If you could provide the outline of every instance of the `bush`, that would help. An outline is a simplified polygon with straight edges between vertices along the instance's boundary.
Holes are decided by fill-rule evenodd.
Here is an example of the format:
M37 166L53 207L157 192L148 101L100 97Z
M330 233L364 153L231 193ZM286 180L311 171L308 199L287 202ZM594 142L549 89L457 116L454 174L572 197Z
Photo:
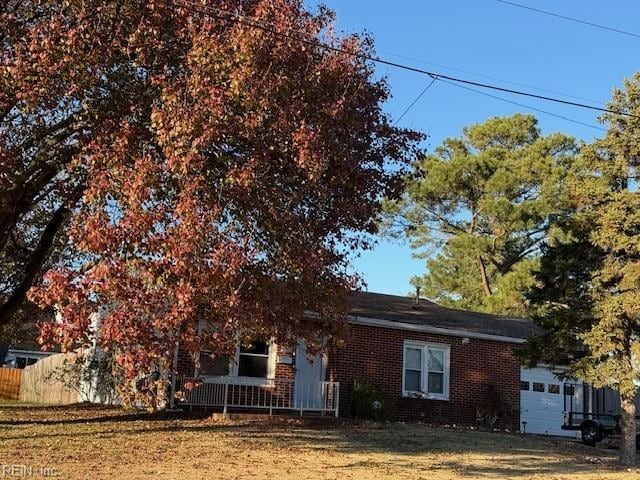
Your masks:
M361 419L380 420L386 417L389 411L390 407L389 403L372 383L365 379L354 379L350 405L350 416L354 418Z
M491 429L498 423L504 422L505 418L510 412L510 407L503 397L499 389L496 385L489 385L486 390L481 402L476 411L476 424L477 426Z

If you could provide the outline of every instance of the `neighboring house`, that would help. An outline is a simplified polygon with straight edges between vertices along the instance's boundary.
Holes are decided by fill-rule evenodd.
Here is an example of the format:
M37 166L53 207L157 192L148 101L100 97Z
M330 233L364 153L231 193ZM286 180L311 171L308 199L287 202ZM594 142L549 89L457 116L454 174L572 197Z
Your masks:
M408 297L359 292L351 298L350 327L345 343L308 363L303 343L293 352L284 351L275 344L257 342L249 348L239 348L233 361L222 359L214 361L203 351L200 358L201 370L196 372L193 360L185 351L179 351L177 390L187 380L198 377L205 383L186 395L186 404L230 407L313 411L348 416L354 380L365 379L374 385L389 403L391 418L442 424L473 425L498 395L501 403L501 417L495 425L535 433L575 436L575 432L566 432L561 429L565 407L565 382L544 366L534 369L523 369L512 353L531 336L542 331L529 320L445 308L422 299L418 302Z
M40 351L37 345L32 343L23 343L16 345L11 345L8 349L1 366L12 368L17 368L22 369L37 362L38 361L49 356L55 352L46 352Z
M37 322L49 318L46 312L36 312L31 316L30 320L21 323L6 344L0 345L0 367L16 368L23 369L28 366L33 364L42 359L52 355L56 351L42 352L35 339L38 335Z

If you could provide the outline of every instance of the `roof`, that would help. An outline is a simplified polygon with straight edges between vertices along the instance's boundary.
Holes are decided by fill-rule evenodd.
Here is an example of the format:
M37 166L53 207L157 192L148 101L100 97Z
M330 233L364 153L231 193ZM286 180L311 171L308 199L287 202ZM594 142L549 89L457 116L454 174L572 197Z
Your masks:
M488 335L524 339L543 333L543 330L528 319L496 315L449 308L441 306L422 298L416 306L414 298L366 292L354 292L351 301L350 316L383 320L405 324L432 327L484 335Z

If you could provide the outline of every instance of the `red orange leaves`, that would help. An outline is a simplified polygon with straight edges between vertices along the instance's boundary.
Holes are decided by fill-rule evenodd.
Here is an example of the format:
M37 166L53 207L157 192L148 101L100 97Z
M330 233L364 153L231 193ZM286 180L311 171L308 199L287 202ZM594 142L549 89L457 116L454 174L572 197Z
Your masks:
M393 128L380 108L389 93L384 83L373 79L372 67L358 59L256 29L242 23L224 21L169 2L94 1L85 7L74 4L73 21L66 10L40 20L30 33L34 43L21 47L41 57L32 69L39 76L54 68L72 69L80 75L70 74L61 87L66 92L78 92L110 72L132 89L121 96L113 92L112 101L122 103L119 116L111 116L98 124L76 159L86 178L86 192L69 233L81 256L77 267L50 275L32 297L43 305L62 305L64 322L42 328L45 339L69 346L85 344L86 315L100 306L107 308L98 342L116 351L128 375L170 365L176 340L194 351L203 345L218 354L231 352L238 337L263 337L292 345L299 336L316 345L319 338L339 332L346 314L346 296L358 280L347 273L348 253L363 245L384 195L394 195L402 169L414 152L418 134ZM324 28L325 40L353 50L367 49L368 42L355 38L334 40L329 32L333 14L324 10L314 17L297 0L230 1L201 3L233 11L241 6L249 17L272 24L275 31L292 32L314 40ZM303 321L304 310L320 312L322 322ZM210 330L204 333L197 328L198 312ZM23 75L29 69L21 58L15 58ZM96 39L91 48L85 49L86 36ZM401 167L389 171L389 162Z

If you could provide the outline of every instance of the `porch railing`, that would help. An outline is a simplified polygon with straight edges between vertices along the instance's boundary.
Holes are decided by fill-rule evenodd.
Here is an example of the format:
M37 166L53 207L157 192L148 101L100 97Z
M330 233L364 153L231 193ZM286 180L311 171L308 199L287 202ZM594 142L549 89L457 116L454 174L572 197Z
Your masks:
M230 409L265 410L271 414L275 411L286 411L295 412L301 415L305 412L316 412L326 415L332 415L338 418L339 406L339 382L324 381L316 382L296 382L291 379L249 379L228 377L208 378L192 388L187 388L188 384L197 382L195 378L182 376L176 378L176 391L181 392L180 404L190 406L217 407L222 409L223 413L227 413Z

